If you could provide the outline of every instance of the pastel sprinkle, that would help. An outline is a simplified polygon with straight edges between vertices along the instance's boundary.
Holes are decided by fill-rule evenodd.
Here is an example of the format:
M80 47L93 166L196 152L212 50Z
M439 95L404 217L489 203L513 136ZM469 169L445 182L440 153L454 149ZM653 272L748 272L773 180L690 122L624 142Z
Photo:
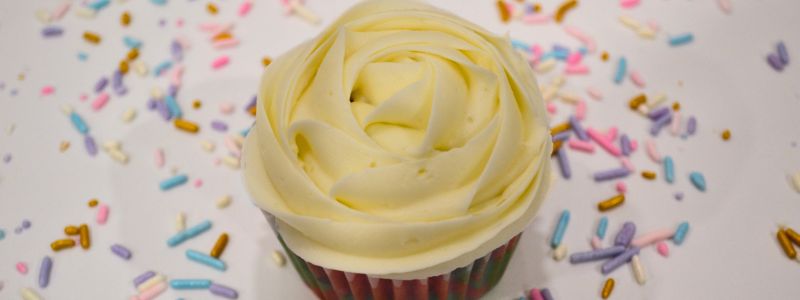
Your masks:
M636 71L631 71L629 75L629 76L631 80L636 86L640 88L644 88L646 84L645 84L644 80L640 74Z
M63 28L55 26L48 26L48 27L43 28L41 33L43 37L47 38L56 37L63 35Z
M772 53L767 56L767 61L768 63L774 70L779 72L782 71L784 66L780 61L778 54Z
M229 287L215 283L213 283L209 288L210 292L215 295L225 298L230 299L237 299L238 297L238 292L235 290Z
M701 191L705 191L706 189L706 184L705 179L702 173L698 172L691 172L689 176L691 182L697 189Z
M118 244L113 244L110 249L113 253L121 258L125 260L129 260L131 258L132 254L130 250L123 246Z
M563 260L566 256L568 250L566 244L560 244L553 252L553 258L555 261L559 261Z
M617 234L614 241L614 246L623 246L627 247L631 242L636 232L636 227L634 223L630 222L625 222L620 230Z
M780 63L785 66L789 63L789 56L788 51L783 41L780 41L776 46L779 59Z
M27 264L23 262L18 262L16 265L16 269L19 273L24 275L27 274L28 270Z
M673 183L674 181L675 174L674 173L674 163L671 157L669 156L665 156L663 160L663 164L665 180L669 183Z
M97 223L102 225L106 223L109 213L109 207L105 204L100 204L97 211L96 218Z
M675 245L682 245L688 232L689 228L689 223L687 222L684 222L680 223L675 232L672 238Z
M635 255L639 253L640 249L636 247L631 247L626 250L622 253L613 258L614 259L609 260L601 266L601 270L602 274L606 275L608 274L622 265L626 263Z
M212 61L211 65L212 69L216 70L220 69L228 64L230 59L227 55L224 55L219 57Z
M192 227L185 230L179 232L171 237L167 241L167 245L170 247L174 247L205 232L211 228L212 224L210 220L206 220Z
M164 180L160 182L159 187L162 191L166 191L178 186L185 184L188 180L188 176L183 174L181 175L177 175L173 177Z
M156 275L156 273L152 271L148 271L134 278L133 283L135 287L139 286Z
M23 300L40 300L41 298L33 289L25 287L27 288L23 288L20 290L20 294Z
M551 239L551 247L554 249L558 247L561 243L568 224L570 219L570 212L567 210L563 210L558 222L555 230Z
M608 218L604 216L600 220L597 228L596 235L599 239L603 240L605 236L607 231L608 223Z
M668 41L669 45L673 47L680 46L688 44L692 42L694 38L693 34L689 33L686 33L682 34L670 37Z
M39 273L38 282L40 288L45 288L49 285L50 277L51 272L53 263L51 258L49 256L45 256L42 260L40 267Z
M626 250L626 246L613 246L613 247L598 249L590 251L584 252L575 253L570 256L570 263L575 264L599 260L613 257L618 255Z
M170 281L170 286L174 289L178 290L193 289L206 289L210 287L212 283L211 280L203 279L174 279Z
M617 66L614 77L614 82L617 84L623 83L622 82L625 77L627 70L627 61L625 57L620 57L618 61Z
M596 182L598 182L616 179L626 177L632 172L627 169L623 167L621 168L617 168L598 172L594 173L593 177Z
M187 258L191 260L211 267L220 271L226 271L226 266L224 262L218 259L212 257L208 255L191 249L187 249L186 254Z
M662 256L664 257L668 257L669 255L669 248L665 241L659 241L656 245L657 252Z
M108 101L109 99L109 95L104 92L99 95L95 99L91 104L93 110L97 111L104 107Z
M571 178L571 170L568 158L566 152L565 147L560 147L557 152L557 156L559 168L561 172L563 178L567 179Z
M87 135L84 138L84 144L87 152L90 156L94 156L98 153L97 147L94 140L91 136Z
M671 238L674 234L674 230L670 229L658 229L660 230L655 230L644 234L637 237L631 242L631 245L642 248L661 241Z
M639 255L634 255L631 259L631 264L633 271L635 280L641 285L644 285L646 281L646 275L643 266L639 257Z
M621 150L610 142L604 135L598 132L591 128L587 128L586 131L590 138L594 141L609 153L613 156L621 156Z

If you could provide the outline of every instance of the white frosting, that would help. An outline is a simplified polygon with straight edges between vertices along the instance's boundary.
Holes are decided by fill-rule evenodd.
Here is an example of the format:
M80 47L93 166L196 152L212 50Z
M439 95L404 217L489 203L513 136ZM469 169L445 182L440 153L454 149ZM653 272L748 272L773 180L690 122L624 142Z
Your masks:
M510 42L456 16L418 1L367 1L352 8L316 38L301 45L275 60L265 71L258 101L256 121L244 144L245 180L257 206L276 217L279 232L290 249L307 261L328 268L395 279L413 279L442 274L471 263L520 233L533 217L545 196L550 174L549 157L552 147L542 100L529 65L510 47Z

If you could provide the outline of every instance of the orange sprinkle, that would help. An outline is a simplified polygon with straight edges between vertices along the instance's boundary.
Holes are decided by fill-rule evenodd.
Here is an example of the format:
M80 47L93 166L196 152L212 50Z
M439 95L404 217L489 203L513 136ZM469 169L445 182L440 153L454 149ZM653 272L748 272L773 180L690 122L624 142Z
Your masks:
M102 38L97 34L92 32L86 31L85 31L83 35L84 40L85 40L90 43L94 44L98 44L101 42Z
M208 3L206 6L207 11L211 14L214 15L216 15L218 12L218 8L215 4L211 3Z
M199 127L196 123L189 121L181 119L175 119L174 123L175 127L184 131L192 133L195 133L199 131Z
M554 16L554 20L558 23L562 23L563 19L567 12L576 7L578 3L576 0L568 0L561 4L558 8Z
M230 39L233 37L229 32L222 32L213 37L213 41L218 41Z
M511 16L506 5L505 1L501 0L497 0L496 4L499 12L501 21L505 23L509 21Z

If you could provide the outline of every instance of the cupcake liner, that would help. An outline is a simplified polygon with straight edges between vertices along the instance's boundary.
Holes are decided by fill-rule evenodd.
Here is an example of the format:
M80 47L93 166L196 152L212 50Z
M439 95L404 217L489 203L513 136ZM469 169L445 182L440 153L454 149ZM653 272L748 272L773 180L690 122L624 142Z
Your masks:
M437 300L477 299L484 295L494 287L502 277L519 241L521 233L512 238L505 244L497 248L485 256L476 260L468 266L458 268L449 273L422 279L406 280L396 280L372 277L364 274L352 273L321 267L304 260L288 248L277 230L276 235L292 264L304 282L319 299L328 300L422 300L426 299ZM270 223L274 227L274 217Z

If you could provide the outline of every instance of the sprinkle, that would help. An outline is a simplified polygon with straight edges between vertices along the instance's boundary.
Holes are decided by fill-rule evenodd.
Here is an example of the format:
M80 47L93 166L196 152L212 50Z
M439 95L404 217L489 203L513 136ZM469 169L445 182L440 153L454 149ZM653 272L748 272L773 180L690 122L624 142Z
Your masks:
M556 64L556 60L554 59L547 59L543 61L536 65L536 72L542 73L546 73L553 69L554 68Z
M225 49L234 47L239 45L240 41L238 39L232 38L231 39L227 39L213 42L212 46L217 49Z
M220 271L226 271L226 266L224 262L220 260L205 254L191 249L187 249L186 253L186 257L191 260L211 267Z
M593 153L594 151L594 145L589 142L586 142L575 139L570 139L568 142L569 147L572 149L585 152L588 153Z
M788 176L791 183L797 193L800 193L800 172L798 172L793 175L790 175Z
M691 172L689 177L692 184L700 191L705 191L706 189L706 183L703 174L699 172Z
M594 181L598 182L616 179L626 177L631 173L627 168L621 167L623 168L618 168L597 172L593 175Z
M575 108L575 116L577 119L581 121L585 119L586 113L586 109L587 109L585 101L581 100L577 104Z
M62 240L57 240L51 243L51 249L54 251L59 251L65 249L74 247L76 244L74 240L72 239L60 239Z
M88 7L96 11L102 10L104 8L110 4L110 0L96 0L88 4Z
M81 224L79 227L80 244L83 249L89 249L91 245L89 227L85 224Z
M783 41L780 41L776 46L779 59L780 63L784 66L788 64L789 62L789 56L788 51Z
M203 184L203 180L198 178L199 179L195 179L194 184L195 187L198 188L202 186Z
M636 86L640 88L644 88L645 87L645 83L643 79L640 74L636 71L631 71L629 75L629 76L631 80Z
M52 21L56 21L61 19L68 10L70 7L70 2L63 2L62 4L58 6L52 11L50 20Z
M185 230L186 222L186 220L185 213L181 212L179 212L176 217L175 227L178 232Z
M216 202L216 206L218 209L222 209L225 208L230 205L230 204L232 200L231 196L227 195L224 196L219 198Z
M684 241L689 229L689 223L687 222L684 222L680 223L675 232L672 238L675 245L681 245Z
M646 275L643 266L639 257L639 255L634 255L631 260L631 265L633 270L634 276L636 280L640 285L644 285L646 281Z
M211 67L215 70L218 70L225 66L229 63L229 58L227 55L223 55L219 57L212 61Z
M566 256L567 254L567 246L564 244L560 244L553 252L553 256L554 260L559 261L563 260Z
M634 239L631 243L631 245L642 248L654 243L656 243L670 238L674 235L674 231L670 229L661 229L659 230L651 231Z
M277 266L281 267L285 265L286 261L285 257L284 256L280 251L276 250L274 250L272 254L273 261L274 261Z
M252 1L246 0L239 6L238 13L239 16L242 17L246 16L248 14L252 7L253 3Z
M730 140L731 134L730 130L726 129L722 132L721 136L724 141Z
M97 223L102 225L106 223L108 217L109 211L109 207L105 204L101 204L98 208L96 219Z
M605 150L613 156L621 156L621 150L610 142L610 141L605 138L605 136L591 128L587 128L586 131L590 138L593 140Z
M617 66L614 77L614 81L617 85L618 84L622 83L627 71L627 61L625 57L620 57L618 61Z
M156 5L163 6L167 3L167 0L150 0L151 3Z
M593 87L589 87L588 89L587 87L587 94L589 94L589 96L598 101L602 100L603 96L601 92L597 89Z
M134 278L133 283L135 287L137 287L141 285L145 282L152 278L156 275L156 273L152 271L148 271Z
M97 148L94 140L91 136L87 135L84 138L84 144L88 154L91 156L95 156L97 152Z
M543 300L554 300L554 298L551 293L549 289L545 288L544 288L540 290Z
M175 119L174 122L175 127L181 130L191 133L196 133L199 131L199 127L196 123L182 119Z
M604 216L600 220L598 224L596 235L599 239L604 239L607 230L608 224L608 218Z
M186 175L177 175L175 176L164 180L159 183L159 187L162 191L166 191L178 186L185 184L188 180L188 176Z
M50 23L52 19L50 14L48 11L39 9L35 13L36 18L41 22L41 23L46 24Z
M653 136L658 136L661 130L665 127L670 123L672 119L672 113L668 113L661 116L651 124L650 134Z
M613 258L614 259L609 260L601 266L601 270L602 274L606 275L608 274L623 264L629 261L631 257L639 253L640 249L636 247L632 247L627 249L622 253Z
M628 247L631 242L636 232L636 227L634 223L630 222L625 222L620 230L617 234L615 238L614 245L617 246L623 246Z
M98 111L105 106L109 99L109 95L107 93L103 92L91 103L91 105L94 111Z
M218 7L212 3L209 3L206 5L206 9L209 14L216 15L218 12Z
M206 289L210 287L212 283L211 280L203 279L174 279L170 281L170 286L174 289L178 290L193 289Z
M140 292L136 299L141 300L149 300L153 299L157 297L161 294L167 289L167 285L163 281L155 283L147 289ZM151 0L151 2L156 2L157 0ZM158 0L161 1L166 2L165 0Z
M101 37L95 33L87 31L83 34L83 39L92 44L99 44L101 41Z
M41 33L43 37L47 38L54 37L58 37L62 35L64 30L60 27L54 26L48 26L43 29Z
M79 233L79 229L77 226L71 225L67 225L69 226L65 226L64 231L65 234L70 235L78 235Z
M222 233L218 238L209 254L212 257L217 259L221 256L225 249L227 245L229 237L227 233Z
M540 290L536 288L534 288L530 290L530 300L544 300L544 299Z
M557 23L561 23L563 20L567 12L573 9L577 6L578 2L575 0L568 0L560 4L555 13L553 17L554 19Z
M717 0L720 10L727 14L730 14L732 11L732 6L730 0Z
M623 8L630 9L636 7L639 3L641 1L637 0L620 0L620 4Z
M623 204L625 200L625 198L624 194L620 194L598 203L598 210L602 212L612 209L619 206Z
M229 155L225 155L227 156L223 156L222 161L223 163L232 169L239 169L240 165L240 161L239 158Z
M136 49L141 48L142 44L142 41L138 39L131 36L124 36L123 38L123 42L125 46L131 49Z
M668 257L669 255L669 248L667 244L663 241L659 241L656 245L657 252L663 257Z
M18 262L15 266L17 270L19 273L24 275L27 274L28 271L27 264L23 262ZM74 244L74 241L73 242Z
M776 235L780 245L787 257L791 259L796 259L797 253L793 246L785 229L781 228Z
M663 160L663 164L665 180L669 183L673 183L674 181L674 163L671 157L669 156L665 156Z
M151 277L137 286L137 290L140 292L145 292L143 291L149 290L160 283L163 283L166 279L163 275L159 274L155 274L157 275Z
M211 228L212 224L210 220L206 220L192 227L177 233L171 237L167 241L167 245L170 247L174 247L182 243L187 240L191 239L203 233Z
M613 278L608 278L605 283L601 293L602 299L608 299L610 296L614 288L615 282Z
M122 13L120 17L120 24L127 27L131 22L131 16L129 12L127 11L126 11Z
M619 193L623 194L627 192L627 187L623 181L619 181L615 186L616 191Z
M212 152L215 148L215 144L211 141L207 140L203 140L202 142L201 140L201 145L204 150L208 152Z
M82 134L87 134L89 130L89 128L81 116L76 113L76 112L73 111L69 113L69 117L71 122L76 129L77 130Z
M575 264L593 261L609 258L616 256L625 251L626 247L624 246L616 246L608 248L594 250L585 252L575 253L570 256L570 263Z
M556 228L553 235L551 239L551 247L554 249L558 247L561 243L568 224L570 219L570 213L568 210L564 210L561 215Z
M39 295L33 290L30 288L25 287L27 288L23 288L20 290L20 294L23 300L39 300L41 299Z
M129 123L135 119L136 115L136 109L134 108L129 108L123 113L122 117L122 121L126 123Z
M590 243L592 247L593 250L601 249L603 245L599 237L595 236L594 235L591 239Z
M214 129L218 131L223 132L227 131L228 127L228 125L222 121L216 120L214 120L213 122L212 120L211 127Z
M785 227L787 228L783 228L785 231L789 240L793 242L795 245L800 246L800 234L799 234L791 228Z
M668 41L669 45L673 47L680 46L691 43L693 40L693 34L689 33L686 33L670 37Z
M563 178L567 179L571 178L571 170L568 158L564 147L560 147L556 153L556 154L558 161L559 168L561 172Z
M215 295L229 299L237 299L238 297L238 292L232 288L215 283L213 283L209 288L210 292Z
M130 259L132 255L130 251L130 250L123 246L118 244L113 244L110 249L113 253L122 258L126 260Z

